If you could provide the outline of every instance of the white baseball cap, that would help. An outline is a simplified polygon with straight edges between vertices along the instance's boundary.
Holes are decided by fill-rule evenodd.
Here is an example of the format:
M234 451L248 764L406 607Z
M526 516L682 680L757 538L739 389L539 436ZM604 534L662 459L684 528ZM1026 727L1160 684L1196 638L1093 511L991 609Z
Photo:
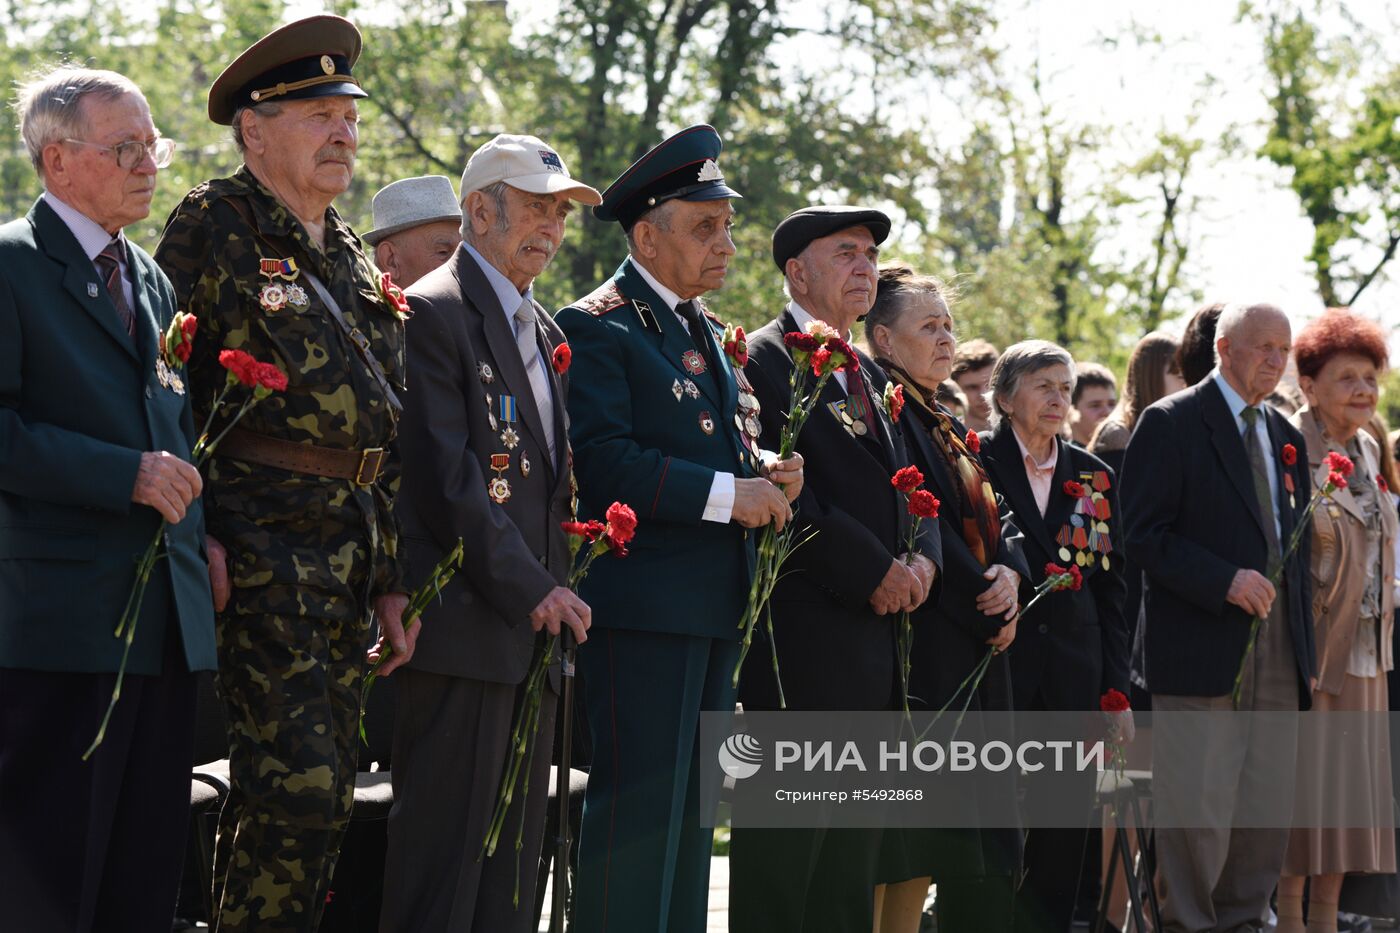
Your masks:
M469 159L462 176L460 188L462 200L473 191L478 191L498 182L503 182L520 190L535 193L559 193L587 205L595 206L603 202L600 193L593 188L572 179L559 154L537 137L525 135L500 134L477 149Z

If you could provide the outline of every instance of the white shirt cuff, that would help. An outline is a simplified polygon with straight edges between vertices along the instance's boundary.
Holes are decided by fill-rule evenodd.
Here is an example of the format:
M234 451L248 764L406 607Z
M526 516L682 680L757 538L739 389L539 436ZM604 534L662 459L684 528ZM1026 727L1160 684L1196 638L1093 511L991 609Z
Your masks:
M735 477L733 473L715 472L705 509L702 514L702 520L726 524L731 520L735 497Z

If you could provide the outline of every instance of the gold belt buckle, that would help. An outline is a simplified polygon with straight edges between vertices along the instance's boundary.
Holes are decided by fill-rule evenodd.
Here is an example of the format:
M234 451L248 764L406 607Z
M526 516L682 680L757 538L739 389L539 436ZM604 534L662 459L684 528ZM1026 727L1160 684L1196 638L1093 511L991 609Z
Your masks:
M353 482L358 486L365 487L372 485L377 479L382 469L385 453L385 448L378 447L362 450L360 460ZM368 478L364 478L368 468L370 474ZM371 467L371 456L373 458Z

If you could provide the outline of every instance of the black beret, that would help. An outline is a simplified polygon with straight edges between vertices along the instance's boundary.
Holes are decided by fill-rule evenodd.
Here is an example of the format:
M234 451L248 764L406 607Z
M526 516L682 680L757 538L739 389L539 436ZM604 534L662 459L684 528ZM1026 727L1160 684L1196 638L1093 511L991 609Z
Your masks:
M891 219L881 211L853 206L813 206L798 210L780 222L773 234L772 243L773 257L780 271L785 272L787 260L798 255L813 241L851 227L862 226L867 228L877 245L887 239L891 226Z
M368 97L350 71L361 53L361 35L350 21L335 15L318 15L299 20L275 30L252 45L227 66L211 86L208 103L209 118L216 124L230 125L237 108L261 102L332 96Z

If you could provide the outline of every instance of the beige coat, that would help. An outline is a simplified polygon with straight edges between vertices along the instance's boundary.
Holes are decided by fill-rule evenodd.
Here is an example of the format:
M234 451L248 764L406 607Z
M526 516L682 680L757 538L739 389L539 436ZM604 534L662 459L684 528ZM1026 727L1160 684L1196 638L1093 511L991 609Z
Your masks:
M1319 690L1335 695L1341 692L1356 631L1367 572L1361 562L1365 549L1366 519L1350 489L1342 489L1319 505L1312 517L1311 562L1314 620L1318 660ZM1378 646L1381 671L1393 669L1392 644L1395 564L1394 543L1400 522L1387 494L1382 492L1380 506L1382 522L1381 555L1381 627ZM1310 409L1303 408L1290 419L1305 437L1314 491L1326 481L1328 471L1322 460L1334 448L1325 442ZM1356 463L1356 469L1373 478L1379 473L1379 447L1364 429L1357 434L1365 463Z

